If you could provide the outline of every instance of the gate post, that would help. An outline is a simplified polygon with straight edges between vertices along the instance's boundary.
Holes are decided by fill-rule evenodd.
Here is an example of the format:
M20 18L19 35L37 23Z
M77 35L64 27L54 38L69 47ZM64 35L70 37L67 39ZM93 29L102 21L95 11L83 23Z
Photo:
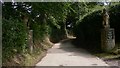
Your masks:
M29 30L28 33L28 42L30 53L34 52L33 51L33 30Z
M102 50L106 52L110 52L115 46L115 36L114 29L113 28L109 28L107 29L102 29L101 32L101 43L102 45L101 46Z
M115 37L114 28L110 28L109 21L109 16L106 9L103 9L103 27L104 27L101 31L101 47L102 51L109 52L115 47Z

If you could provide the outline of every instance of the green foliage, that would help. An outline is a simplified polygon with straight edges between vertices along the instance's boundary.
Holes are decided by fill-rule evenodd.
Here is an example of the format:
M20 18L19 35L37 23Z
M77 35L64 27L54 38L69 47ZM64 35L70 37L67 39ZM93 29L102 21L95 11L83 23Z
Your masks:
M34 38L38 38L42 39L41 37L45 38L43 37L47 35L48 35L48 36L53 38L56 39L61 37L58 35L63 34L61 33L65 34L65 32L63 33L63 31L61 30L62 28L65 29L64 27L66 26L62 26L65 22L66 20L68 9L69 8L71 3L51 3L53 2L45 3L47 2L40 3L36 2L38 3L28 3L32 6L32 10L31 15L32 19L34 19L33 23L34 22L37 24L32 25L31 29L35 30L34 33ZM54 32L55 34L55 32L56 30L56 35L55 37L51 37L55 35ZM40 15L37 17L35 16ZM55 28L57 29L54 29ZM43 32L44 31L46 32Z
M2 34L3 32L2 37L2 43L3 41L2 45L3 44L2 48L3 54L3 63L5 59L6 61L7 59L5 58L9 58L9 59L15 55L15 54L24 52L27 46L26 44L27 36L26 30L23 22L20 21L16 19L10 18L9 20L5 19L2 19Z
M92 49L93 50L98 50L96 51L100 50L101 46L100 48L100 38L101 40L100 35L101 33L100 32L102 27L102 23L100 22L102 22L101 11L98 11L94 12L90 14L85 17L84 18L81 22L80 21L78 25L75 26L77 27L74 27L74 31L75 35L77 38L79 42L80 46L81 46Z
M54 2L48 2L50 3L42 2L23 2L15 3L5 3L2 5L3 11L3 47L4 55L3 53L4 59L11 57L16 54L19 53L26 51L28 46L26 45L26 41L29 41L25 38L28 38L28 31L27 26L31 27L30 28L29 30L33 30L33 36L34 44L40 46L41 46L40 43L41 44L45 38L45 37L49 37L52 42L58 42L63 39L64 39L67 33L66 27L71 33L74 27L74 32L77 37L80 41L80 43L85 42L91 40L93 44L92 45L96 45L96 42L94 44L94 40L95 41L100 42L100 30L102 27L101 23L102 25L101 11L102 7L96 4L98 3L94 2L92 3L82 2L78 2L80 3L74 2L60 2L62 3ZM117 18L114 20L111 19L111 21L116 22L115 20L119 18L119 13L117 13L117 15L114 14L119 11L119 10L113 8L110 8L112 12L111 11L111 15L114 19L115 16ZM23 22L25 16L29 18L27 25L22 22L21 23L21 19ZM118 29L118 26L119 25L113 25L114 28L115 26L115 30ZM90 43L87 43L84 45L88 45ZM69 28L68 25L71 25ZM35 44L37 43L35 42L39 43L40 44ZM91 47L91 45L90 46L87 47ZM118 32L119 30L117 30L117 31ZM115 9L115 12L114 11ZM39 51L39 48L38 49ZM117 28L116 27L117 26Z
M40 41L44 40L45 36L46 37L49 30L46 30L49 28L47 26L43 24L44 25L41 25L37 23L33 23L31 24L31 28L33 31L33 36L34 42L36 40L40 40Z
M83 45L84 47L88 46L86 47L91 48L92 46L92 50L96 50L94 49L100 50L101 46L100 48L101 44L101 29L103 28L102 23L102 10L97 10L99 11L94 11L94 12L89 14L82 19L81 22L78 23L74 28L75 37L76 35L79 42L80 42L81 46ZM119 41L120 41L119 34L120 36L120 26L119 28L120 22L119 24L120 18L119 20L120 13L118 12L120 12L119 8L120 10L120 5L114 5L116 6L111 6L109 9L110 19L110 23L111 27L115 29L115 35L116 39L115 37L116 42Z
M27 25L20 21L21 20L23 20L24 16L28 16L29 18L28 25L29 23L30 29L34 30L33 31L33 37L34 43L37 40L38 43L40 43L44 40L46 36L51 36L49 37L55 38L52 36L56 35L57 39L61 38L58 36L64 34L62 30L61 31L62 27L60 24L60 22L63 26L63 21L65 21L66 20L67 10L70 4L70 3L39 3L20 3L22 2L16 3L9 3L11 2L2 4L3 12L3 49L4 53L3 56L6 60L11 57L18 53L22 53L27 50L28 45L26 44L28 36L28 32ZM57 29L54 29L54 27L57 27ZM54 34L55 32L56 34Z
M66 13L68 8L70 4L68 3L64 3L50 2L48 3L44 2L40 3L36 2L38 3L31 3L31 4L33 8L32 10L38 12L38 14L46 14L47 16L51 15L56 19L58 20L56 21L62 21L66 18L66 14L68 13Z
M120 24L119 22L120 20L119 16L120 18L120 9L119 11L120 7L120 3L119 3L115 5L114 5L109 8L110 19L110 23L111 27L115 29L115 33L116 39L115 37L116 41L116 42L120 42L120 37L119 39L120 31L120 26L119 28Z
M65 23L61 22L60 22L52 16L50 15L49 15L46 26L45 30L46 28L46 32L49 37L51 42L58 42L63 39L63 35L65 35L65 32L62 30L64 30L64 26L61 26Z

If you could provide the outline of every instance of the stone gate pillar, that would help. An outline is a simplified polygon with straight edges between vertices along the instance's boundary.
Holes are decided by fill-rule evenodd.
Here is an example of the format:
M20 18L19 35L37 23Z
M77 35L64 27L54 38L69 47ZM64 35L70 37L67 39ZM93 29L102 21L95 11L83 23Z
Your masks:
M33 30L29 30L28 36L28 40L29 50L31 54L33 51Z
M103 27L104 27L101 31L101 47L102 51L109 52L115 47L115 35L114 28L110 28L109 21L109 16L105 8L103 11Z
M115 36L114 29L113 28L109 28L107 29L102 29L101 32L101 46L102 50L106 52L110 52L115 46Z

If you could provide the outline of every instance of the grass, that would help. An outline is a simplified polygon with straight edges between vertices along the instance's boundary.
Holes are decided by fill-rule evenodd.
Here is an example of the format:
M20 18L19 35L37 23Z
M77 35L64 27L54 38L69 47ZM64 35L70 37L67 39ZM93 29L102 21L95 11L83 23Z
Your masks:
M101 53L99 54L94 54L97 56L103 59L115 59L120 57L120 55L116 55L109 53Z
M111 59L116 59L120 58L120 47L119 49L120 43L116 43L116 45L114 49L109 53L100 53L94 54L97 56L105 60L108 59L108 60Z
M31 55L29 54L25 54L25 58L26 56L25 60L22 65L27 66L33 66L38 62L46 55L46 51L40 51L39 53L35 53Z
M32 53L26 52L21 54L17 54L13 56L15 57L9 59L9 61L8 59L6 63L3 63L3 66L35 66L37 62L38 63L46 54L48 49L52 47L53 44L48 40L44 40L46 41L41 42L40 41L41 45L40 44L36 44L38 47L35 48ZM40 47L41 46L43 47Z
M24 66L35 66L35 64L39 62L45 55L46 57L47 51L48 49L52 47L52 45L48 40L43 43L42 44L43 48L42 49L38 49L36 50L31 54L25 54L26 57L24 62L23 63Z

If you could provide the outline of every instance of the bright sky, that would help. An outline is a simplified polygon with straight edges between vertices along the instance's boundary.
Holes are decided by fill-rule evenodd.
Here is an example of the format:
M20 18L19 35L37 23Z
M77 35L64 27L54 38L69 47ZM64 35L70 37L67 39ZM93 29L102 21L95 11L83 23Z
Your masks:
M11 1L14 3L14 0Z
M110 0L104 0L104 5L110 5L108 4L112 1Z
M4 1L0 0L1 3L4 3L2 2Z

